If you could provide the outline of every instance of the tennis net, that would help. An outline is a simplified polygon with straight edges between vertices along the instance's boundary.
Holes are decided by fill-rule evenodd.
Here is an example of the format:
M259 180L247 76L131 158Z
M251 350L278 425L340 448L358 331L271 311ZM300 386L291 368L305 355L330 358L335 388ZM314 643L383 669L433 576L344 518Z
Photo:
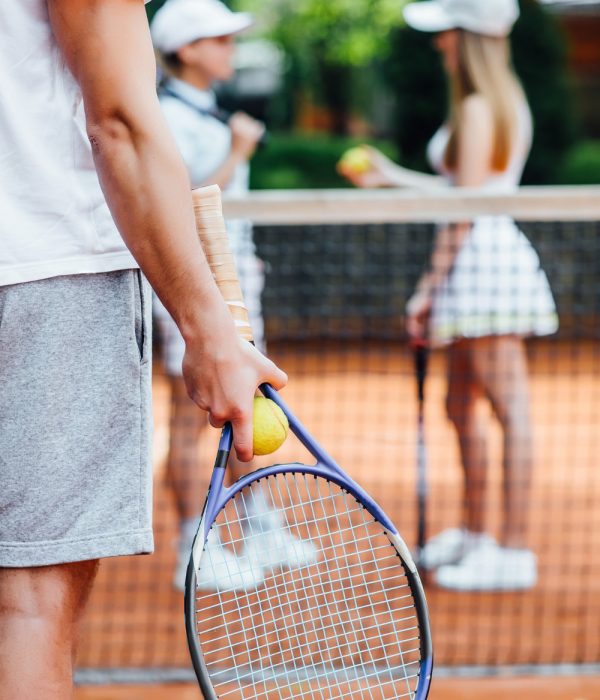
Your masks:
M461 590L433 571L426 579L437 665L447 667L479 667L490 671L503 667L600 664L600 343L600 188L527 188L510 196L487 196L468 191L423 195L407 192L306 192L256 193L243 200L226 200L226 215L253 220L257 254L266 267L262 304L269 355L291 376L284 394L302 420L344 468L380 502L411 547L417 537L416 472L417 403L412 354L406 331L406 303L431 259L437 232L449 223L461 245L450 252L450 271L439 287L431 318L439 336L430 356L425 405L427 460L427 530L429 537L461 524L463 517L463 471L465 458L479 476L472 477L470 497L478 500L487 532L500 540L508 513L514 538L521 536L537 560L537 576L523 590L485 591ZM154 381L155 439L155 555L104 561L90 602L79 659L80 679L192 678L184 635L182 594L173 587L178 531L173 484L166 467L169 437L170 383L157 356ZM196 469L209 475L217 431L206 429L199 442ZM295 460L304 453L288 439L277 458ZM494 339L523 337L501 349ZM478 340L446 342L465 334ZM485 475L485 494L478 487ZM205 494L195 494L200 507Z

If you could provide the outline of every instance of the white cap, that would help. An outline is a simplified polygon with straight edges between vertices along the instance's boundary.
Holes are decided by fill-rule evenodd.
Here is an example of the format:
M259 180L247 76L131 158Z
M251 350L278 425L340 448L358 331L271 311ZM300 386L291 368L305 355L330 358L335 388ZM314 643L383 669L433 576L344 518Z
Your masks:
M458 28L481 34L501 37L509 34L519 14L519 8L517 0L430 0L422 2L413 2L405 6L403 11L404 17L408 25L417 30L428 32L439 32Z
M168 0L155 15L151 25L151 33L155 48L164 54L170 54L175 52L183 46L199 39L231 35L243 31L252 25L254 21L252 16L248 13L238 13L230 11L220 0Z

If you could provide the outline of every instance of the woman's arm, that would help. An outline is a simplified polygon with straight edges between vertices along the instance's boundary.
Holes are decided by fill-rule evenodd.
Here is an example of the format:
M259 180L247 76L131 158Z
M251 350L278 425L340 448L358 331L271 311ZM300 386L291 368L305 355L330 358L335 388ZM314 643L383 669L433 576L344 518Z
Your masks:
M471 95L463 101L461 112L461 126L458 136L457 166L453 186L474 188L479 187L485 182L491 173L491 165L493 145L493 116L486 99L479 95ZM441 228L438 233L431 261L431 283L436 287L443 281L448 273L465 237L471 226L471 222L463 222Z
M184 375L190 396L209 413L213 426L232 421L236 449L241 460L252 458L252 399L257 386L266 381L282 386L286 376L250 345L239 340L229 312L216 286L196 234L189 180L185 167L161 112L155 89L155 60L142 0L47 0L53 32L65 59L81 88L84 100L88 132L101 185L112 214L122 236L161 299L177 323L186 341Z
M442 177L408 169L395 163L376 148L366 145L361 147L369 153L370 169L363 173L357 173L348 168L343 168L343 162L338 171L358 187L364 188L387 187L403 187L421 189L444 188L450 187L447 180Z
M233 178L236 168L242 163L249 161L252 157L265 131L264 124L242 112L234 113L228 123L231 133L231 148L226 158L220 166L198 186L213 184L218 184L221 189L225 190Z
M395 163L378 150L371 147L366 147L369 152L372 166L388 178L390 187L401 187L425 189L441 188L445 188L449 187L447 179L441 176L429 174L406 168Z

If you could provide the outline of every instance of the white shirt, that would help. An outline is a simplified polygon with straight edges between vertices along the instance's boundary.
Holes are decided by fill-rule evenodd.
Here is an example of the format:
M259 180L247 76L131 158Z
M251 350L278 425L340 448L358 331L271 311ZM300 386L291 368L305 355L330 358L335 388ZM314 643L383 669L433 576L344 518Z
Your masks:
M178 146L189 173L192 187L197 187L210 180L211 175L221 166L230 153L232 140L230 127L214 115L218 109L214 91L204 91L175 78L170 78L164 82L164 89L159 91L160 100L164 115ZM250 222L243 220L228 220L227 225L230 244L236 254L253 253L255 249L252 239L252 230ZM228 194L243 195L249 190L249 163L243 162L237 166L231 179L224 189Z
M73 77L65 65L51 31L45 0L0 0L0 286L69 274L104 272L137 267L115 226L102 193L94 167L90 145L86 133L85 118L80 91Z

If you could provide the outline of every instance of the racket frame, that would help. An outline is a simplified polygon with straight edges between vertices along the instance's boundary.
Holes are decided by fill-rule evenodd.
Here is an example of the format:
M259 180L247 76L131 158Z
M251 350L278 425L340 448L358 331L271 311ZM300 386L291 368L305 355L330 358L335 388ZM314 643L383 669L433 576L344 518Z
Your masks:
M187 571L184 603L186 634L194 669L205 700L217 700L200 645L196 627L196 576L208 534L220 512L235 495L251 484L266 477L287 473L301 473L327 479L349 493L380 523L402 562L408 584L414 599L420 635L420 652L419 679L414 700L425 700L428 694L433 666L433 652L427 605L422 584L410 551L390 519L368 493L349 477L335 461L317 442L290 409L275 389L268 384L262 384L260 389L264 396L276 402L288 418L290 428L297 438L318 461L313 465L298 463L281 464L260 468L241 477L229 487L223 485L227 462L233 441L233 433L230 423L226 424L222 431L210 485L197 533L193 544Z

